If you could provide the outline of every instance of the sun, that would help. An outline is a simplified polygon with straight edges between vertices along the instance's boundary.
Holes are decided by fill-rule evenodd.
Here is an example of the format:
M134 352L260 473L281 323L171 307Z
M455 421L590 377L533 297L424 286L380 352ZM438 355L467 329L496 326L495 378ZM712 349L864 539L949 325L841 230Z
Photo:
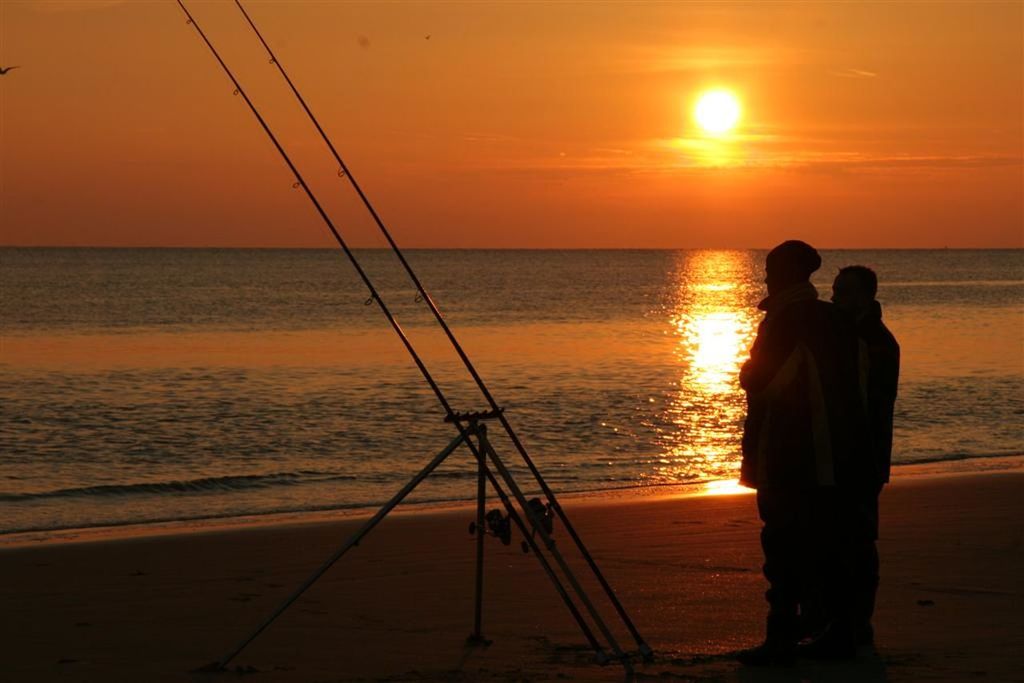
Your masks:
M725 90L713 90L702 94L698 101L694 110L694 117L701 128L710 135L721 135L733 129L740 119L741 109L738 99L731 93Z

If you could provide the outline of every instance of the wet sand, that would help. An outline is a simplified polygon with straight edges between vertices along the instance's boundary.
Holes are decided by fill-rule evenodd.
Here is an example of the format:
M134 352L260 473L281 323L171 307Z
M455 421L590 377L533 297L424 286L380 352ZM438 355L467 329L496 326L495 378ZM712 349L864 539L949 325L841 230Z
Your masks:
M36 542L0 548L0 643L0 681L611 681L624 679L621 665L600 666L535 559L520 552L518 535L508 547L489 537L486 547L484 634L494 642L487 649L464 646L473 620L474 542L467 532L472 509L393 515L333 568L233 662L229 674L190 673L226 653L362 523L357 519L268 525L72 542ZM1024 471L899 478L882 496L882 582L876 619L878 654L842 664L802 664L790 669L747 670L734 663L730 654L760 641L765 611L754 498L750 495L569 498L563 504L657 656L654 662L637 666L637 679L717 681L1024 681ZM574 568L583 568L562 528L554 533ZM613 627L624 648L636 648L625 629ZM600 600L605 617L614 622L614 611Z

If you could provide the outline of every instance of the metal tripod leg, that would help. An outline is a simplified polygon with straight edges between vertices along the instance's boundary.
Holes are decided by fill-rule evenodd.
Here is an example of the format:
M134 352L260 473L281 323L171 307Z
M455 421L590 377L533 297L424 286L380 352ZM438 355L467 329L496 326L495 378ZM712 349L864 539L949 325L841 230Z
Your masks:
M628 673L632 673L632 666L628 658L622 651L613 635L581 586L541 522L536 516L514 479L484 435L479 436L485 454L489 457L532 524L534 529L541 537L545 546L555 559L569 583L608 642L616 657L623 665Z
M395 507L405 498L464 441L468 442L467 436L474 429L470 427L465 430L440 452L371 518L357 531L279 606L253 631L238 644L233 650L216 662L203 668L209 670L221 670L293 603L329 569L332 565L350 549L355 546Z
M484 461L480 460L478 464L477 491L476 544L475 610L474 615L474 628L466 642L472 644L486 645L491 643L484 638L482 631L483 571L484 553L486 476Z

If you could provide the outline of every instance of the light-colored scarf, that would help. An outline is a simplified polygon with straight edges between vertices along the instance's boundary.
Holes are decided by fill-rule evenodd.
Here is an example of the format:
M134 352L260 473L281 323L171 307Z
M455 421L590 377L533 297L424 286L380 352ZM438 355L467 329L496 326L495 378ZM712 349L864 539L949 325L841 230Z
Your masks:
M758 309L766 311L769 318L794 303L819 299L819 295L813 284L807 281L795 285L767 297L758 304Z

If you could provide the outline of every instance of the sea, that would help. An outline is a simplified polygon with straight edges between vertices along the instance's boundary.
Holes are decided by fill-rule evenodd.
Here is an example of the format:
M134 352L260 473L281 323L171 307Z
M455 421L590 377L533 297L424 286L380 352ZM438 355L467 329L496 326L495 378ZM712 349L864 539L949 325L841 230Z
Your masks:
M342 252L335 250L2 248L0 257L0 534L316 511L360 511L383 503L458 435L418 368ZM411 250L406 256L550 486L557 492L636 490L727 482L737 477L745 403L737 378L761 317L763 250ZM902 345L902 364L895 430L894 463L957 463L961 469L984 470L998 458L1024 453L1024 255L1020 250L825 251L814 284L826 299L838 267L858 263L876 269L885 321ZM481 411L489 407L391 251L356 249L354 253L455 411ZM460 447L411 495L410 507L473 499L477 470L469 451ZM528 494L538 489L500 426L491 422L490 440Z

